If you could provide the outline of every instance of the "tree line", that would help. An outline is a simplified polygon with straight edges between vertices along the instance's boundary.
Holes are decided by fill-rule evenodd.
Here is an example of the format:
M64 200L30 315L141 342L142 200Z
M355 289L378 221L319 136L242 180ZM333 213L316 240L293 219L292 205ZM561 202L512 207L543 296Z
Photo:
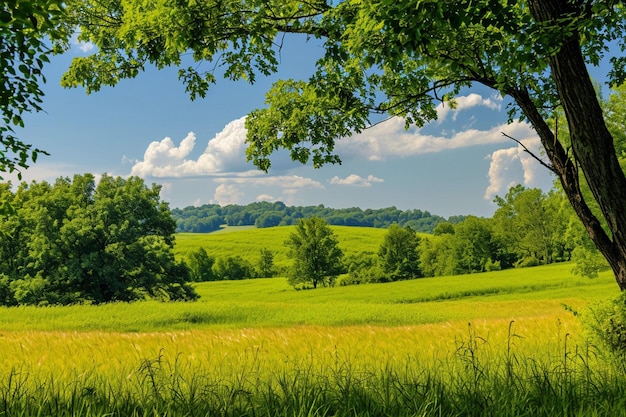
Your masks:
M293 225L297 225L301 218L318 217L323 219L330 225L385 228L395 223L404 226L409 226L414 230L420 232L431 233L438 224L445 221L456 223L463 220L464 216L453 216L447 219L418 209L412 210L400 210L393 206L381 209L363 209L356 207L340 209L328 208L323 205L311 206L288 206L281 202L257 202L246 205L232 205L222 206L214 204L207 204L197 207L192 206L172 209L171 213L177 224L177 231L184 232L211 232L217 230L224 225L231 226L249 226L253 225L258 228Z

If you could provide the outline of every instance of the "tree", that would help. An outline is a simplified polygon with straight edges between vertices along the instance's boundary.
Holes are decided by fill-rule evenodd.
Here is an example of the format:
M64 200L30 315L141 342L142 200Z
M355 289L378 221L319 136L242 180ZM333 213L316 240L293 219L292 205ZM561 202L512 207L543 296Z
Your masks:
M260 251L260 255L258 263L258 273L260 278L266 278L273 277L276 271L274 264L274 254L271 250L263 247Z
M517 254L518 259L532 259L544 264L553 262L554 255L556 254L560 236L564 231L565 225L559 217L556 207L550 206L548 196L538 188L528 189L521 185L517 185L509 190L504 198L497 196L494 200L499 207L494 214L493 219L495 233L501 241L505 241L510 251Z
M294 261L290 272L289 283L294 286L301 284L312 284L314 289L320 284L324 286L331 285L336 277L344 271L342 263L343 253L338 245L338 241L333 231L324 220L316 217L301 219L296 228L295 233L291 233L285 244L289 249L288 256Z
M254 268L249 262L238 255L233 256L228 256L224 258L218 258L213 268L215 277L220 280L240 280L248 278L254 278L256 275Z
M204 248L201 247L187 255L186 262L188 266L191 280L197 282L212 281L216 279L212 269L215 262L215 257L209 256Z
M38 155L45 152L22 141L14 135L14 127L24 127L23 115L27 112L40 111L43 94L39 84L46 82L42 71L54 49L44 43L45 39L56 43L60 47L66 42L69 32L63 18L63 1L55 0L16 0L4 2L0 10L0 69L0 111L3 123L0 127L0 173L17 171L21 180L21 169L27 168L30 162L36 162Z
M451 237L454 243L455 261L456 259L455 274L462 274L480 272L484 272L488 264L498 260L496 255L500 252L493 236L489 220L472 216L468 216L465 220L455 226L455 233Z
M456 240L454 234L445 233L443 234L421 239L419 252L420 254L420 264L422 272L425 276L431 277L453 275L457 273Z
M345 264L347 267L347 276L341 277L338 284L343 286L348 285L376 282L387 282L390 280L388 275L381 270L377 254L366 252L361 252L354 254L352 254L345 259Z
M52 186L48 182L21 184L14 194L0 186L0 198L10 203L15 211L0 223L0 279L3 275L15 303L42 304L66 304L78 302L100 303L114 301L128 301L147 298L189 300L198 298L190 284L188 268L175 260L173 253L175 222L170 216L167 204L159 201L160 186L146 187L140 178L132 177L125 179L103 175L96 187L93 174L75 175L73 179L59 177Z
M419 264L419 258L418 247L420 239L410 227L401 227L396 224L392 224L389 228L379 249L378 253L381 264L382 270L391 277L391 280L411 279L421 277L422 275Z
M309 80L278 80L266 95L267 108L255 110L247 117L248 158L264 171L270 168L272 152L285 147L293 159L304 163L311 159L314 167L340 162L334 142L371 126L372 113L404 117L407 125L420 126L436 118L435 106L440 102L452 103L463 88L478 83L513 99L512 115L527 119L537 132L548 160L540 162L556 174L569 201L595 245L608 260L620 289L626 289L626 180L586 65L599 63L601 57L626 47L626 9L619 1L570 0L505 2L497 0L431 0L289 1L191 2L165 3L128 0L122 6L118 0L84 0L68 3L82 30L80 39L93 41L99 48L94 55L76 59L63 80L65 86L83 85L90 92L138 74L150 62L158 67L179 66L190 50L195 60L223 63L225 77L255 81L257 74L267 75L277 70L280 47L273 46L282 33L302 33L322 39L325 52ZM179 69L179 75L192 97L203 96L216 78L213 72L200 73L197 65ZM609 82L619 86L626 78L626 57L613 56ZM557 107L563 110L571 136L567 142L549 123ZM585 181L600 209L596 216L580 189Z

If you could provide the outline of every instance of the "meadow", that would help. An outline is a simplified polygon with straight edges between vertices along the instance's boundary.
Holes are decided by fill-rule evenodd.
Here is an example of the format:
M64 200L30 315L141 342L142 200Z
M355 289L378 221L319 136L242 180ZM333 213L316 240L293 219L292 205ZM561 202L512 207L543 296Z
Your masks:
M289 226L257 229L248 226L236 227L231 226L210 234L178 233L176 238L175 254L179 257L184 257L186 253L193 251L200 247L204 247L208 254L216 258L238 255L256 265L262 248L270 249L275 255L274 262L279 269L287 267L290 263L287 255L288 249L284 244L290 233L295 232L295 226ZM376 228L340 226L331 226L337 237L340 247L346 256L362 252L377 253L379 247L387 230Z
M609 273L592 280L571 275L572 264L559 264L540 267L452 277L296 291L283 278L197 283L200 301L185 303L142 302L68 306L0 308L0 416L467 416L616 416L626 409L626 373L622 363L604 352L584 331L580 319L595 303L617 296L618 289ZM210 238L228 239L225 232ZM371 239L363 238L362 248Z

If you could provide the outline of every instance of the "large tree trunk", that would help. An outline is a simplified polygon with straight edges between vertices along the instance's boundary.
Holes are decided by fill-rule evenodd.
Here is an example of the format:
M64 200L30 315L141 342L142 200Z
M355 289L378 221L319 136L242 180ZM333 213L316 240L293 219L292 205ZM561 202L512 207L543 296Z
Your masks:
M569 127L573 161L550 130L525 91L516 91L513 95L537 131L571 204L584 225L591 239L608 261L615 275L616 280L621 290L626 290L626 180L616 155L612 136L607 129L597 95L585 64L578 35L574 32L550 59L550 66ZM536 20L540 22L556 22L565 17L580 16L584 11L582 2L578 4L565 0L529 0L529 5ZM608 235L583 199L579 184L578 168L580 168L608 226Z

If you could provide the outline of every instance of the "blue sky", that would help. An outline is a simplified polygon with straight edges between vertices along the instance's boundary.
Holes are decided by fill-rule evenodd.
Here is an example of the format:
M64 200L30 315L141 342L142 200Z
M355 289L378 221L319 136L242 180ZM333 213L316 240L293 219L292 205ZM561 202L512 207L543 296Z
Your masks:
M17 132L20 139L50 152L23 174L24 180L47 180L84 173L140 176L148 182L163 185L161 196L174 207L212 203L223 204L246 204L256 201L282 201L289 205L319 205L337 208L343 207L419 209L443 216L463 214L491 216L496 207L492 202L494 195L504 195L510 186L520 183L530 187L551 188L554 178L513 141L503 136L504 132L522 141L531 149L538 150L538 140L530 126L524 123L506 124L506 103L491 91L478 89L466 92L457 101L457 110L442 105L438 110L439 120L423 128L404 131L404 120L392 119L351 138L342 139L336 146L344 164L316 169L291 162L284 151L276 155L268 175L245 162L245 115L255 108L263 107L264 94L277 78L306 78L313 69L314 58L322 52L317 41L304 42L302 38L289 38L281 54L281 73L269 78L260 78L255 85L219 79L204 99L191 101L178 80L175 69L149 70L136 78L88 96L83 89L62 89L58 83L72 57L85 53L89 46L75 45L67 54L55 58L45 71L48 81L44 88L44 112L27 115L25 128Z

